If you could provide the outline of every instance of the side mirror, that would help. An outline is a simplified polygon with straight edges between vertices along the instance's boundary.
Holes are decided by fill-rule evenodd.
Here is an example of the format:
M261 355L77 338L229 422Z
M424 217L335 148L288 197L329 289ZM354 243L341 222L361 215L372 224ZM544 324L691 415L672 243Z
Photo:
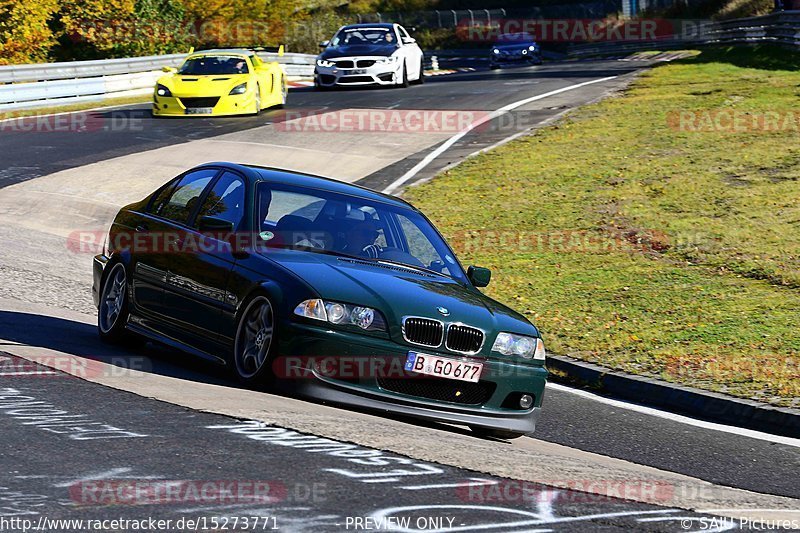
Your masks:
M234 225L232 222L211 216L204 216L199 219L198 228L201 233L232 233L234 229Z
M412 44L416 43L416 39L409 37L404 37L403 39L403 43L409 45L407 44Z
M325 40L321 42L320 41L319 46L321 48L325 48L329 46L330 42L329 40Z
M472 283L475 287L485 287L489 285L491 278L491 271L486 268L474 266L469 266L467 272L467 277Z
M172 67L168 67L166 66L162 68L162 71L166 73L173 73L177 72L177 69Z

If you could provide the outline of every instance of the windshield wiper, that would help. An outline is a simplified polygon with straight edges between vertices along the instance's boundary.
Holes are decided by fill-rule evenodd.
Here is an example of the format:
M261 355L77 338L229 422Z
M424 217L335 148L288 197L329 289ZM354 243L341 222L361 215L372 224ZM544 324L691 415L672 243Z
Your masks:
M445 274L428 268L396 261L378 258L367 258L366 259L381 263L386 263L397 266L410 269L432 274L443 277L452 278L452 277Z

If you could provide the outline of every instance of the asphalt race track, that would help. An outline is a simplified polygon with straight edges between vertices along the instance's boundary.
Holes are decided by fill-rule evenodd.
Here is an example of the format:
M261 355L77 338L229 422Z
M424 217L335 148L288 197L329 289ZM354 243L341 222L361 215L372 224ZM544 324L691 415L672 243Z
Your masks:
M439 76L406 90L291 91L287 108L241 118L152 119L147 104L49 118L39 122L0 122L0 426L5 441L0 453L0 516L34 520L67 518L204 519L211 530L247 516L270 517L281 531L328 531L386 529L389 516L395 530L500 531L637 529L658 531L723 530L739 524L718 519L748 508L752 517L799 519L800 484L788 473L800 469L800 441L675 419L667 413L647 414L558 386L549 387L536 435L508 442L475 438L465 429L326 407L286 395L242 389L217 368L151 344L128 351L110 348L97 340L91 297L91 250L80 248L85 236L103 232L119 206L140 198L187 167L210 160L251 162L326 175L382 190L405 175L409 183L426 178L474 153L556 119L569 110L622 89L648 62L589 61ZM513 108L460 138L436 158L430 157L457 132L449 130L378 132L315 128L315 117L395 110L456 111L476 119L503 108ZM243 495L236 499L196 497L190 489L205 485L241 484ZM83 430L47 419L48 410L76 417ZM142 492L131 501L132 487Z

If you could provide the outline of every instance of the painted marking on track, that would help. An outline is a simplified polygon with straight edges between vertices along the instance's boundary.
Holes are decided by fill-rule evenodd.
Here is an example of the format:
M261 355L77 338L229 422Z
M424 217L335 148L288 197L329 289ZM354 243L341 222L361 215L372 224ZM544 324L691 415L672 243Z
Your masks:
M590 392L554 383L547 383L547 388L576 395L597 402L612 406L693 426L705 429L727 433L794 447L800 447L800 439L771 434L758 431L705 421L657 409L597 395Z
M535 101L593 84L611 80L618 76L610 76L572 85L523 99L504 106L471 123L467 128L454 135L429 154L413 167L383 190L387 194L392 194L467 134L474 129L508 112Z
M26 395L22 391L12 388L1 388L0 393L0 412L12 418L24 426L32 427L57 434L63 434L71 439L80 441L102 439L148 437L146 435L124 430L114 426L100 422L93 421L87 414L74 414L58 408L54 404Z
M461 488L467 486L487 486L500 484L498 480L490 480L478 478L469 478L467 481L455 483L434 484L426 485L406 486L398 488L405 490L423 490L432 489L455 488Z
M57 488L68 488L72 486L93 481L97 481L110 479L117 480L125 479L146 480L156 480L163 479L163 476L153 476L131 475L132 468L126 467L114 468L109 470L87 475L79 478L52 485Z

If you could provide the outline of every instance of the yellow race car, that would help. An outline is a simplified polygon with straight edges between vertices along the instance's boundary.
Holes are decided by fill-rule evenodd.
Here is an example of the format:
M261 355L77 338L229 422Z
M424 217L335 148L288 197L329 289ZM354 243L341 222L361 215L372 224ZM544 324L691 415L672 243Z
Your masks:
M153 116L200 116L207 115L220 116L244 114L258 114L262 109L285 105L288 90L284 71L278 62L263 62L256 53L265 49L217 49L192 52L179 69L165 68L167 74L158 79L153 95ZM279 56L283 55L282 45L277 50Z

